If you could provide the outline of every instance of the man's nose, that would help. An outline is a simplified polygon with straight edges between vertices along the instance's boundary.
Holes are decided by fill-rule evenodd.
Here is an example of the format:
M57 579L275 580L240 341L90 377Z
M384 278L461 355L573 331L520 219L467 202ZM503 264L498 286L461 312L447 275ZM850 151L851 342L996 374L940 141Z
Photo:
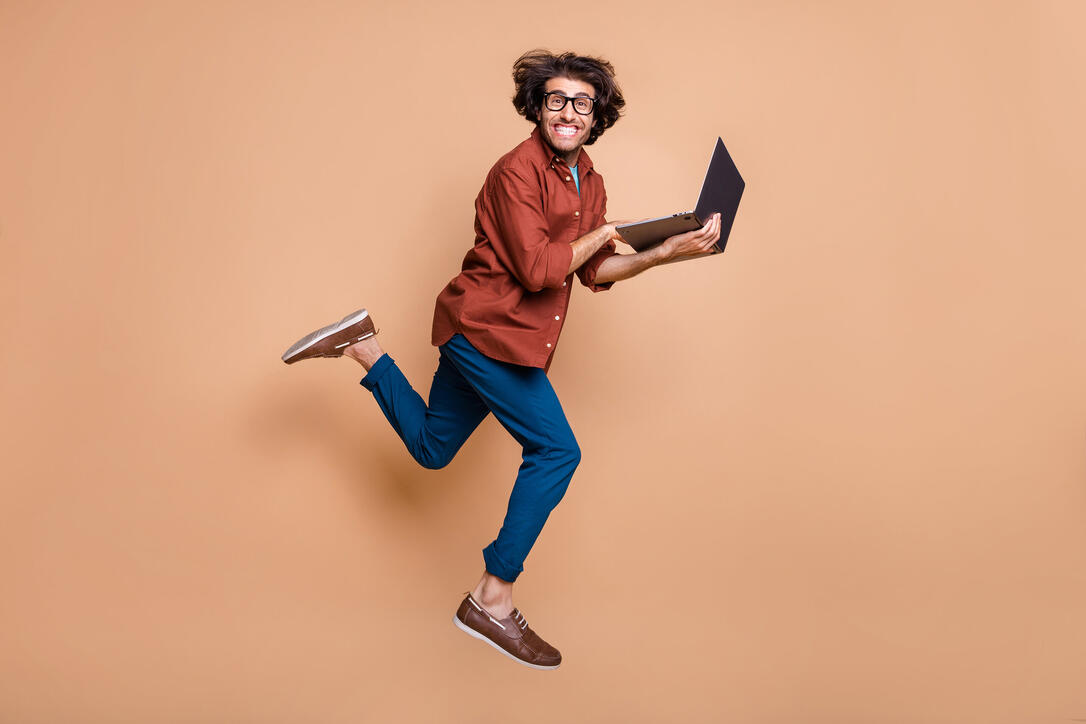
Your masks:
M572 101L568 101L561 111L560 117L562 121L570 122L574 120L576 115L574 110Z

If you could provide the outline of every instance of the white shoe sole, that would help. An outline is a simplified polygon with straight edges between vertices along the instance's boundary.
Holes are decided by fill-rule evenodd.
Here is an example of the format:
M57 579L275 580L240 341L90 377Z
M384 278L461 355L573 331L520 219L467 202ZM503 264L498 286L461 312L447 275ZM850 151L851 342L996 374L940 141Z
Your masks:
M286 362L291 358L304 351L316 343L368 317L368 310L360 309L348 315L338 322L319 329L304 337L289 348L282 356L282 361ZM352 342L361 340L353 340Z
M553 666L544 666L528 663L514 656L483 635L467 626L460 621L458 617L454 614L453 621L458 628L471 636L484 642L514 661L528 667L539 670L550 670L557 669L560 665L560 663Z

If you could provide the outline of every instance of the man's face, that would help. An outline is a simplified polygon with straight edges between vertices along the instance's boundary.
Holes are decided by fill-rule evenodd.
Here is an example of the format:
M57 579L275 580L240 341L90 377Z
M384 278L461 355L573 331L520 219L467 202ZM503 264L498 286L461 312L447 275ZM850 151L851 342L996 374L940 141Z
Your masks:
M589 136L595 109L588 115L580 115L574 110L572 102L567 102L560 112L547 109L545 100L540 112L540 128L543 138L559 157L566 161L570 166L576 165L580 150ZM544 87L545 92L556 92L571 98L581 96L590 98L595 96L595 90L591 84L581 81L563 77L548 79Z

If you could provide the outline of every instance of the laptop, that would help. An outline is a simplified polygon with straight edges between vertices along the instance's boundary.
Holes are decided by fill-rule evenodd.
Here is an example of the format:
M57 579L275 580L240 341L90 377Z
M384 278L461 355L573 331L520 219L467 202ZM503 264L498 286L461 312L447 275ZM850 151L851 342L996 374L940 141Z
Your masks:
M680 257L672 261L681 261L723 252L730 233L745 184L722 140L718 137L703 183L697 203L694 210L618 226L617 230L626 242L638 252L651 248L674 235L701 228L714 213L720 213L720 238L708 253Z

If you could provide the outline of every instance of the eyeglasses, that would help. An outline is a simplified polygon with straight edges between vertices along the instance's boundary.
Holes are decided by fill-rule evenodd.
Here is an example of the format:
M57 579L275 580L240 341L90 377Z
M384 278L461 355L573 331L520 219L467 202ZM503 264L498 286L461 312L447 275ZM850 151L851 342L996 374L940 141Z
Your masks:
M588 115L592 113L594 105L595 98L583 96L573 97L569 97L557 92L548 92L543 94L545 107L552 112L558 112L564 109L567 103L571 101L574 109L579 115Z

